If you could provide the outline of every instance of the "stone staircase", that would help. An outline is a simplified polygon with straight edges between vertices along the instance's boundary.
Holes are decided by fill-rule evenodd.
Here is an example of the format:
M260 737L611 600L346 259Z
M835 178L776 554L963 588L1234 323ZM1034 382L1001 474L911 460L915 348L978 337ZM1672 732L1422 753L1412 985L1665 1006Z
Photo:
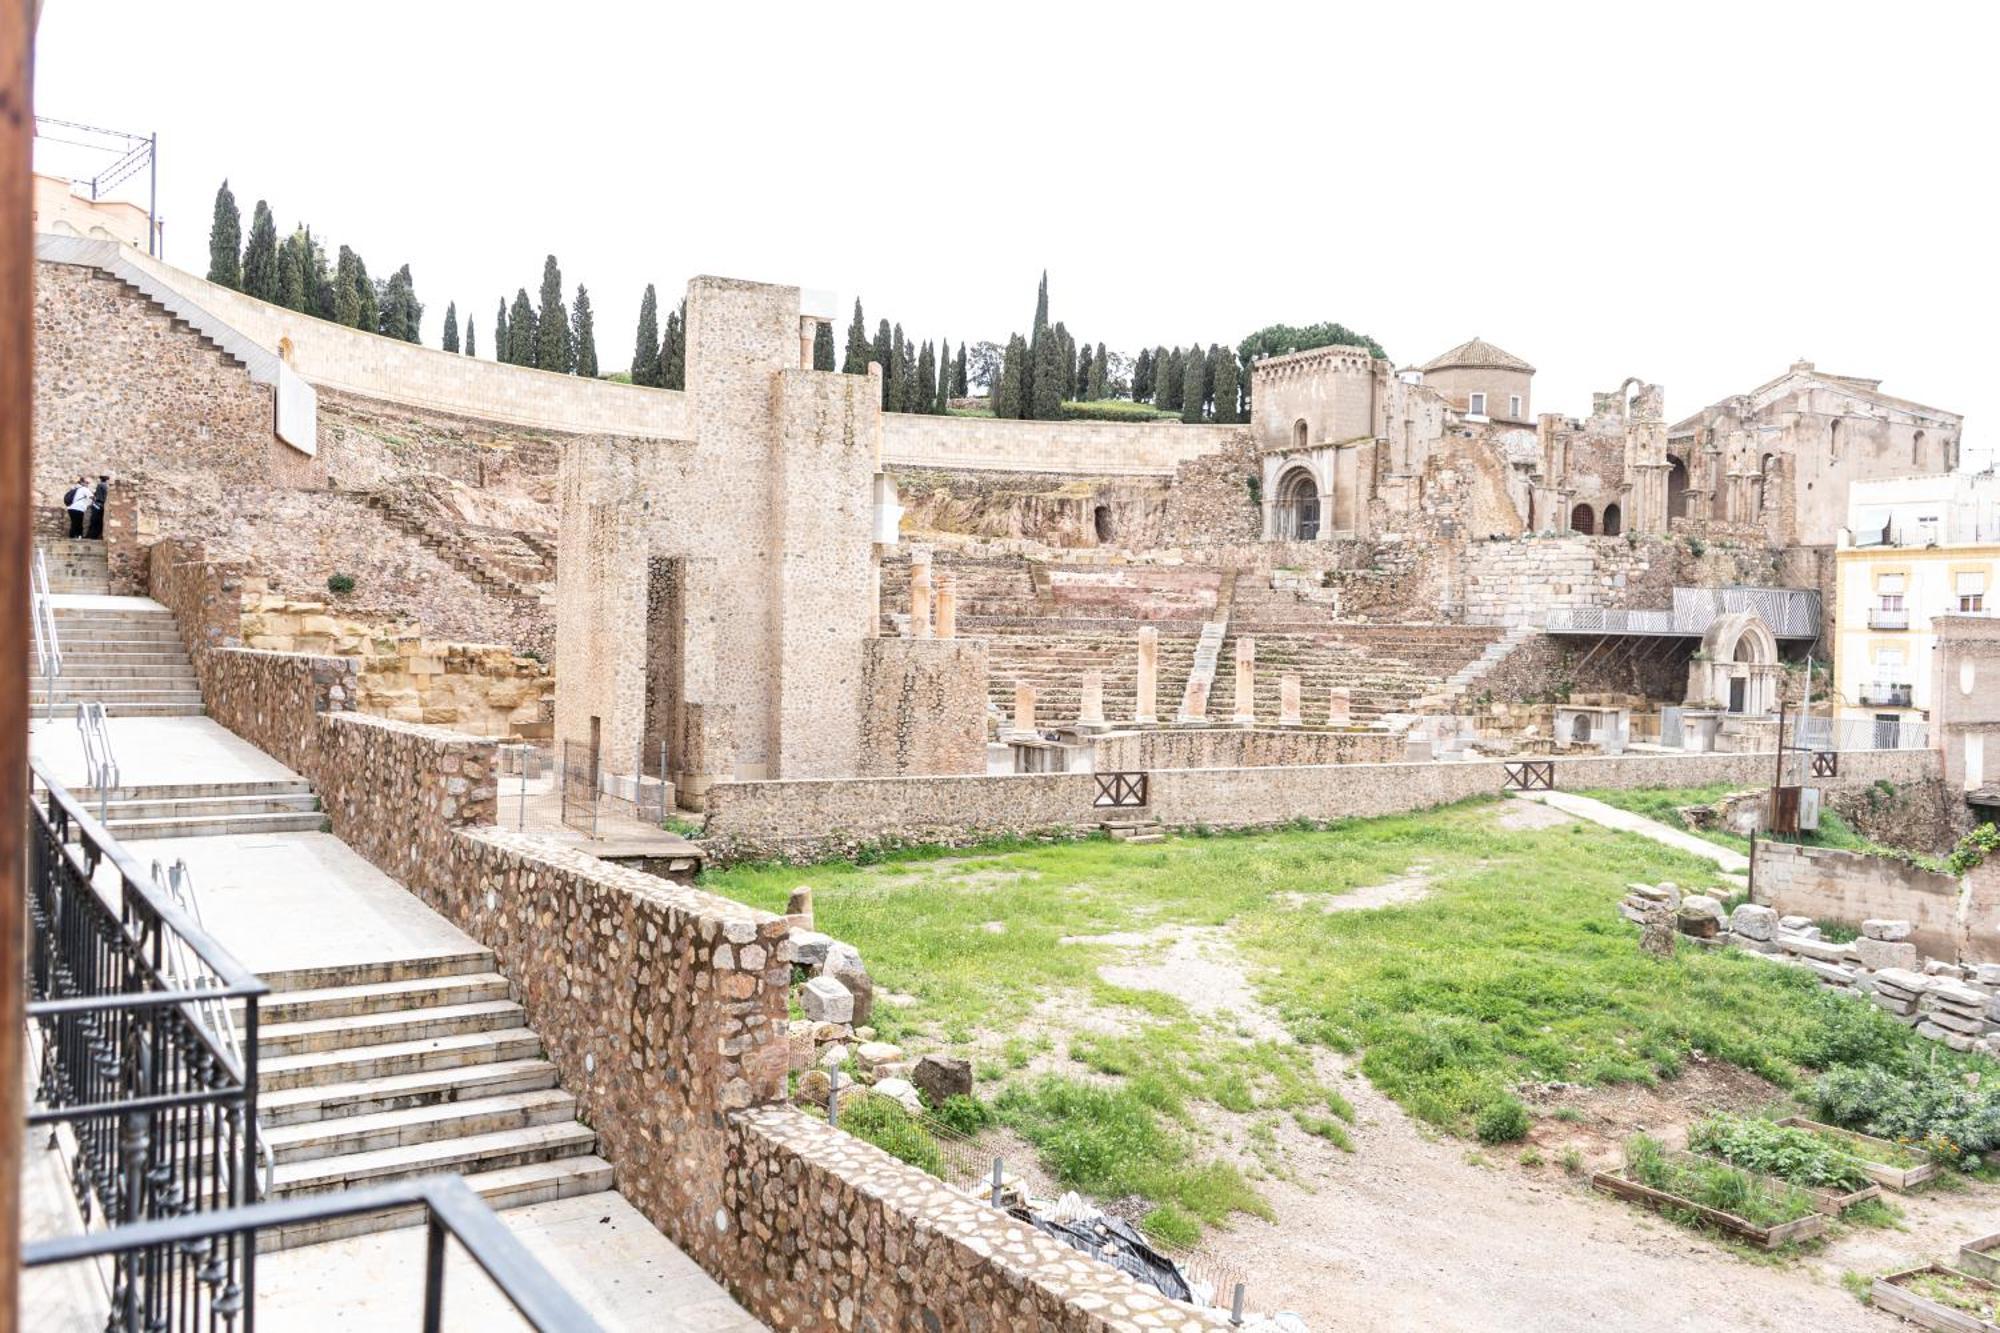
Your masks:
M989 700L1005 716L1011 716L1016 681L1025 681L1036 686L1038 723L1043 726L1072 722L1079 714L1083 677L1092 670L1104 673L1104 716L1115 724L1130 722L1136 705L1138 622L1067 622L961 619L959 629L962 636L983 638L987 641ZM1159 623L1157 700L1166 716L1182 693L1197 642L1192 625Z
M106 593L110 587L107 552L104 541L83 539L51 538L39 543L45 560L51 593Z
M1186 721L1195 716L1196 696L1205 690L1205 715L1212 720L1215 716L1215 699L1214 686L1219 655L1227 632L1227 620L1213 620L1203 624L1197 640L1191 667L1183 686L1182 698L1176 714L1177 720Z
M108 829L124 841L288 832L325 832L329 825L318 798L308 783L297 780L113 788L106 803ZM96 814L98 792L85 787L76 793Z
M530 540L508 529L466 523L432 512L397 490L385 489L366 493L365 503L490 593L503 598L538 603L550 596L555 577L553 554L546 543Z
M194 672L171 613L164 607L134 605L109 608L55 606L54 615L64 668L55 685L53 702L65 712L84 699L102 702L109 717L197 716L204 711ZM47 683L38 677L31 681L31 704L38 709L51 701Z
M1486 646L1479 655L1445 680L1435 696L1437 703L1449 710L1471 696L1475 686L1506 657L1528 640L1543 632L1535 625L1518 625L1508 629L1502 636Z
M1109 819L1100 821L1099 827L1113 840L1138 845L1149 845L1166 841L1166 834L1160 821L1150 816L1134 816L1126 819Z
M487 950L399 961L265 974L273 993L260 1004L259 1108L264 1137L275 1161L272 1197L312 1195L443 1172L458 1174L496 1210L612 1189L612 1168L596 1152L596 1133L577 1121L575 1098L558 1087L557 1073ZM276 1250L421 1223L420 1208L317 1222L282 1229L267 1245Z

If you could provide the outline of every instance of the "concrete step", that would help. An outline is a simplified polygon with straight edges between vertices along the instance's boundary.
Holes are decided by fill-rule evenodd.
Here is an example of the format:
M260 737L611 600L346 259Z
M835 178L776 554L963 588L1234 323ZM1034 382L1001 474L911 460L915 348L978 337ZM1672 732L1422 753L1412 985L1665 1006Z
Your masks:
M396 1110L264 1129L264 1139L279 1167L288 1164L485 1135L552 1124L576 1123L576 1099L557 1087Z
M603 1192L613 1187L613 1173L609 1163L594 1154L584 1154L467 1175L466 1183L496 1210ZM426 1209L416 1206L381 1213L306 1223L259 1234L258 1247L261 1254L384 1231L419 1226L426 1220Z
M63 672L55 678L62 687L104 685L115 687L156 688L168 685L186 689L197 689L197 678L191 662L185 659L156 662L129 661L119 658L85 661L76 660L65 650ZM40 684L41 678L30 663L30 678Z
M557 1087L557 1068L548 1060L536 1058L418 1071L344 1083L309 1085L280 1090L260 1089L259 1118L269 1128L373 1115L401 1109L453 1103Z
M524 1026L491 1031L479 1031L418 1040L278 1057L259 1061L261 1087L274 1090L357 1082L390 1076L505 1061L534 1059L542 1055L539 1037Z
M180 784L166 784L113 788L109 794L111 802L201 800L246 797L308 796L314 794L311 785L302 779L290 780ZM71 788L73 793L95 800L99 792L94 787Z
M323 812L312 810L275 813L204 816L193 815L119 820L113 817L107 826L115 836L125 841L297 832L326 832L329 820ZM119 716L115 711L106 709L113 716Z
M595 1131L572 1120L566 1123L535 1125L432 1142L423 1142L277 1165L273 1192L275 1197L299 1197L444 1172L464 1175L592 1154L596 1146Z
M459 976L477 973L491 973L496 970L494 954L487 948L370 962L263 972L261 977L273 993L289 993Z
M1166 842L1166 836L1163 832L1134 834L1121 840L1131 845L1146 845Z
M322 1052L356 1052L375 1046L402 1044L460 1035L495 1032L526 1027L523 1007L511 1000L501 999L463 1004L340 1016L261 1026L258 1046L260 1060Z
M192 664L186 652L177 648L165 649L149 645L130 650L98 644L75 644L64 642L61 646L65 674L93 670L99 667L163 667L192 669Z
M246 815L320 812L317 795L307 792L298 794L256 794L209 797L113 800L108 803L108 814L111 822L157 819L221 818L228 819Z
M206 709L198 702L188 703L106 703L107 717L161 717L202 716ZM76 701L66 696L56 701L65 707Z
M418 978L358 985L301 990L267 997L259 1006L261 1024L284 1024L371 1014L428 1009L506 999L510 995L506 979L494 971L438 978Z
M65 680L52 692L36 688L31 691L30 702L36 704L48 703L51 697L58 701L94 700L105 704L107 708L115 704L130 706L200 705L201 696L198 690L190 688L136 688L122 683L114 687L89 687L80 683Z

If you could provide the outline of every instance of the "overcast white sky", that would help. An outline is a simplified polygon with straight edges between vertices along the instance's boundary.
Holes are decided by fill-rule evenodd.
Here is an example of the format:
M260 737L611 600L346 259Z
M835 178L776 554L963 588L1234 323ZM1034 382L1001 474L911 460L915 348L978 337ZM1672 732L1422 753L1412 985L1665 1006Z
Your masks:
M1337 320L1376 336L1401 365L1478 334L1535 363L1537 408L1584 413L1591 392L1637 374L1664 384L1672 417L1776 375L1797 356L1968 416L1968 444L1990 444L1999 158L1990 56L2000 24L1991 5L1543 4L1137 5L558 5L48 0L39 35L38 112L158 134L168 260L203 273L213 191L228 176L244 212L266 197L283 229L305 220L332 246L354 244L377 277L410 262L434 346L448 300L475 316L486 355L498 298L538 284L545 253L591 290L604 366L625 366L643 284L671 293L702 272L828 288L924 338L1001 339L1030 320L1037 274L1049 269L1053 311L1080 337L1132 352L1149 343L1232 342L1268 322ZM44 168L88 175L71 150L50 146Z

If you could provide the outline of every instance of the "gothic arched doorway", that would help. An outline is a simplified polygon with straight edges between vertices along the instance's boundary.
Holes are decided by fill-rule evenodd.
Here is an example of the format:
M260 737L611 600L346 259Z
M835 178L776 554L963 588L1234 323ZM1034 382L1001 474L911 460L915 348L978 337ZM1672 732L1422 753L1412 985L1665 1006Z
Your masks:
M1301 466L1287 472L1280 480L1277 498L1277 538L1285 540L1313 541L1319 534L1321 501L1318 487L1310 472Z
M1573 509L1570 520L1570 526L1573 532L1584 535L1592 535L1595 531L1595 523L1593 511L1588 504L1577 504Z
M1610 536L1620 535L1622 528L1622 516L1619 506L1614 503L1606 506L1603 513L1602 526L1603 535Z

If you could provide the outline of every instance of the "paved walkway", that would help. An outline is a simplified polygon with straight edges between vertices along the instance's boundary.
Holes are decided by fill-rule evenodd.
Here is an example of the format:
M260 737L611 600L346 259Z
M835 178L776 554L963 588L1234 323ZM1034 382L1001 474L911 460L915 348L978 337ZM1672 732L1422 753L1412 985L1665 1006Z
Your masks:
M1517 798L1532 800L1606 827L1635 834L1712 862L1723 872L1738 875L1747 873L1750 866L1749 858L1743 854L1695 835L1591 798L1560 791L1515 792Z
M300 775L207 716L178 717L113 717L105 722L124 788L300 780ZM52 769L56 781L70 787L88 784L80 736L72 710L71 715L36 720L31 726L30 753Z

